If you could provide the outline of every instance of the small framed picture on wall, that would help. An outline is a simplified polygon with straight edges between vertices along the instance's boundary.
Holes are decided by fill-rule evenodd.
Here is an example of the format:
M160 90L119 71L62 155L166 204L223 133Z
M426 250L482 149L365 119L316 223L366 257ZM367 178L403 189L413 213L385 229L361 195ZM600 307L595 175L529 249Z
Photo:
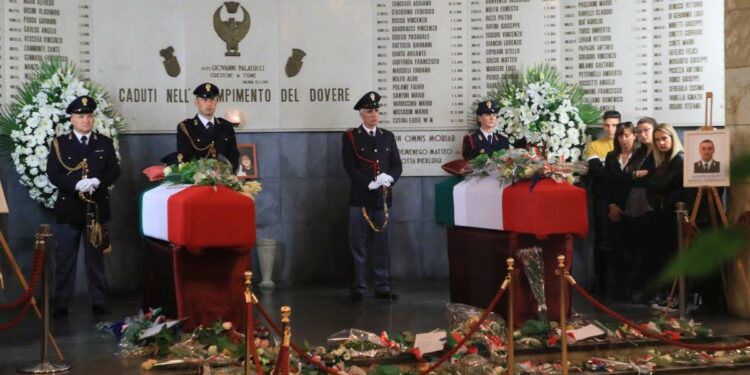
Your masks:
M258 165L256 148L256 144L239 144L238 149L240 154L238 171L235 172L239 179L258 179Z

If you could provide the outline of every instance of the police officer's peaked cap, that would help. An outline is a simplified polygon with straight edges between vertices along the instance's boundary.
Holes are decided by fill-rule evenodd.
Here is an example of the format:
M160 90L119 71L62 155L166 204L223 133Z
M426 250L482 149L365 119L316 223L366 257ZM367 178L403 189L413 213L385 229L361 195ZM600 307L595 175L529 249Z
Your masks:
M71 102L66 109L66 114L84 114L93 113L97 106L96 102L92 97L84 95L78 97Z
M377 92L371 91L361 97L354 107L354 110L359 110L365 108L380 108L379 102L381 97Z
M203 98L214 98L219 95L219 90L217 86L211 83L204 83L197 86L193 92L195 96Z
M488 100L479 102L476 110L476 115L489 114L497 114L499 110L499 106L497 102L492 100Z

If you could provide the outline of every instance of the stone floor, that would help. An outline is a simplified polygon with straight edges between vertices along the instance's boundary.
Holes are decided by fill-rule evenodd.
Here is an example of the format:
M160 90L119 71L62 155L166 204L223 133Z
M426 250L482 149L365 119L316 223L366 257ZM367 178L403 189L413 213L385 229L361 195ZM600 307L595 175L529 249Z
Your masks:
M358 328L375 332L383 331L398 332L402 331L423 332L446 327L448 321L444 307L449 298L447 281L398 282L394 288L401 296L401 300L391 303L369 298L358 304L351 303L347 297L347 289L341 286L320 285L281 286L270 292L259 293L258 297L269 312L278 316L279 306L288 305L293 309L292 321L293 340L300 343L323 344L329 335L346 328ZM83 296L71 307L70 316L66 319L52 321L51 327L67 361L75 367L71 374L141 374L139 367L141 359L119 359L115 354L117 346L112 337L96 333L94 320L86 300ZM14 374L17 368L40 363L39 321L31 313L18 328L0 333L0 374ZM735 334L750 334L750 320L721 314L695 318L715 329L716 335ZM140 295L122 295L113 297L111 321L136 313L140 305ZM631 305L615 305L614 309L628 317L638 320L645 320L652 312L650 308ZM593 318L602 318L586 302L574 296L573 310ZM0 323L8 321L11 316L7 313L1 313ZM56 360L55 352L50 348L49 359Z

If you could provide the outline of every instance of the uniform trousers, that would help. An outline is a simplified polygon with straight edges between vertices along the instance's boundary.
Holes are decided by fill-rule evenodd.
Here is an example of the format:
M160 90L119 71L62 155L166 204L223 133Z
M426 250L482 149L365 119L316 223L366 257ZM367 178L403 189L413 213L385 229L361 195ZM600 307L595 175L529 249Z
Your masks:
M364 293L367 289L367 277L368 249L372 264L373 282L376 293L386 293L391 291L390 284L390 260L388 231L375 232L369 225L361 211L361 207L350 207L349 220L349 240L353 263L354 277L351 288L351 293ZM381 228L384 220L384 209L366 209L369 218L377 228Z
M96 305L107 306L108 287L105 276L104 256L102 252L91 245L86 234L85 225L67 224L54 224L54 234L56 239L54 277L54 306L68 308L75 286L77 259L80 247L84 248L85 273L87 278L90 298L92 306Z

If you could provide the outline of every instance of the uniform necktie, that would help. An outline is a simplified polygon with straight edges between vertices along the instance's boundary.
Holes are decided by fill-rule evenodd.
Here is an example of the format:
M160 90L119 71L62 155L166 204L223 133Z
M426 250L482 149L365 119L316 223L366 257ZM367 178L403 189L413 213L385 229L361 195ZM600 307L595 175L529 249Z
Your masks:
M375 132L372 130L371 130L368 132L371 137L375 137Z
M493 138L492 134L491 136L490 134L487 138L489 143L492 144Z
M708 170L709 168L709 164L708 162L704 162L703 165L705 170Z
M87 146L87 135L86 137L85 135L81 137L80 141L81 143L84 147Z
M206 125L207 129L209 133L213 134L213 131L214 125L210 120Z

